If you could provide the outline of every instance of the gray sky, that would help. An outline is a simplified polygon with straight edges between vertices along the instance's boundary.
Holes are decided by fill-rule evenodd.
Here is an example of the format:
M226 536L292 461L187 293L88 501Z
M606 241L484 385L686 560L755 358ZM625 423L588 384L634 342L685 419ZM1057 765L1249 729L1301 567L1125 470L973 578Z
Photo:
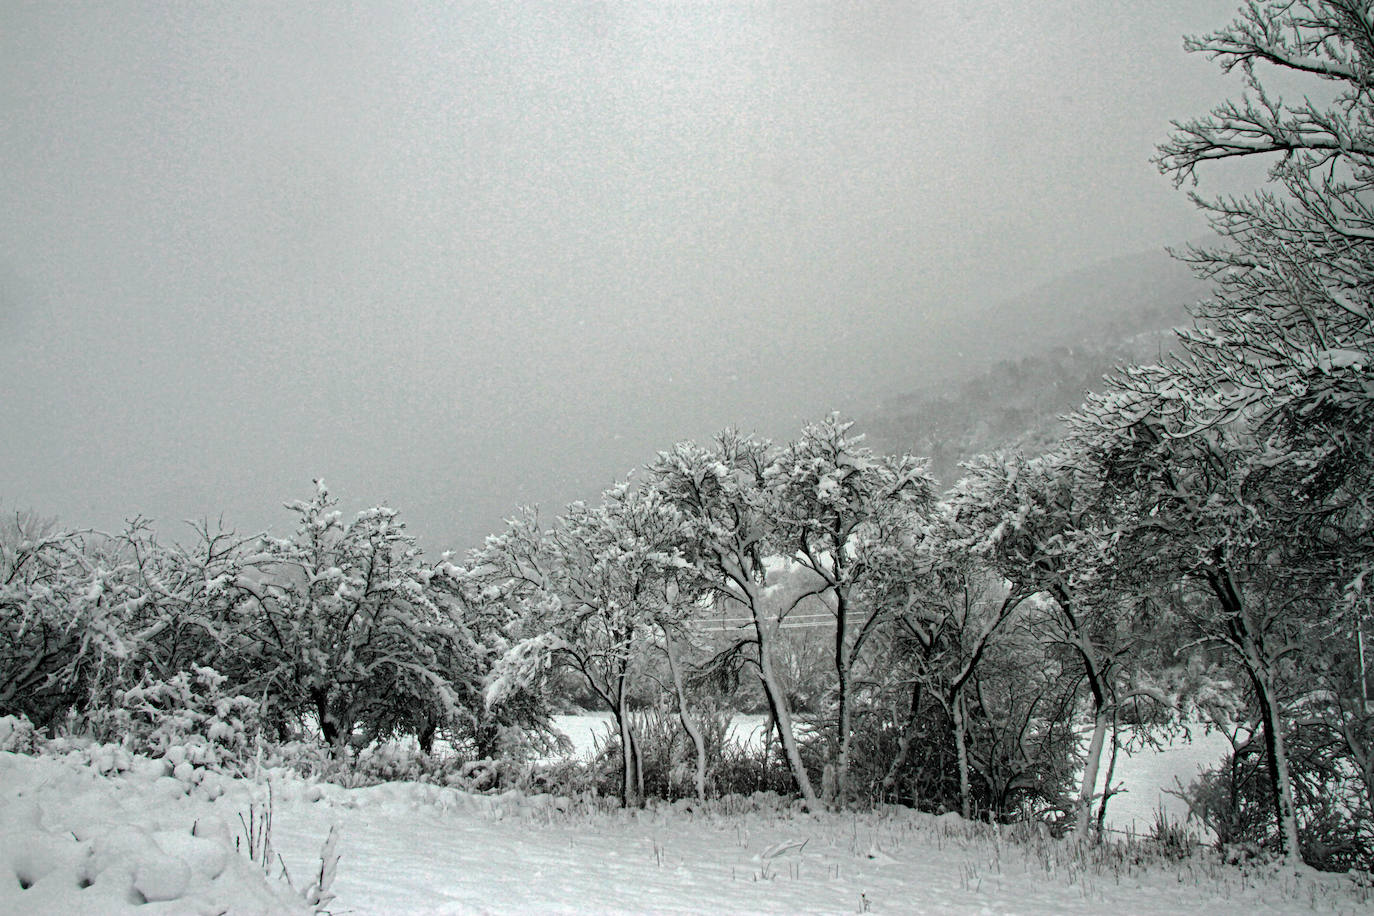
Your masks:
M1183 55L1180 36L1228 22L1235 0L755 3L67 3L7 1L0 13L0 502L107 529L140 512L174 535L181 519L221 514L240 531L287 525L281 502L308 495L312 476L323 476L351 509L383 501L398 507L428 549L472 546L520 502L554 510L598 490L679 438L704 438L727 423L786 437L805 419L919 382L941 335L968 310L1089 262L1198 236L1201 217L1146 161L1172 119L1203 113L1237 86L1200 57Z

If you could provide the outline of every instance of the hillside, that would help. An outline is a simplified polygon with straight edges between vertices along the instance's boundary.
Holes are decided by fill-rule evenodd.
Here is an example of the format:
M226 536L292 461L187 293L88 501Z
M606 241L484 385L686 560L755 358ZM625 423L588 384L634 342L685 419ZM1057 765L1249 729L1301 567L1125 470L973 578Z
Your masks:
M1170 329L1187 321L1187 305L1206 294L1207 287L1164 252L1150 252L1107 261L1056 279L1028 293L977 313L958 349L966 369L917 390L888 397L857 417L871 447L884 452L906 451L931 458L933 474L946 486L956 478L958 462L977 453L999 448L1017 448L1033 454L1051 445L1061 434L1060 416L1076 408L1088 391L1097 387L1103 376L1124 363L1154 359L1172 343Z

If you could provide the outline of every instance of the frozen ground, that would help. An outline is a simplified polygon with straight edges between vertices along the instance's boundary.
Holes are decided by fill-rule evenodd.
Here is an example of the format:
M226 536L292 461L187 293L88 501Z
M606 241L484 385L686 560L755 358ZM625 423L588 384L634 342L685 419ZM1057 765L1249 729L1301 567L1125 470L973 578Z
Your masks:
M553 797L482 796L406 782L348 790L275 771L259 782L188 773L167 775L160 762L137 759L35 758L0 753L0 913L273 913L293 911L292 892L232 849L265 808L267 782L272 786L272 844L299 889L319 872L321 846L332 827L337 827L339 864L329 911L339 914L648 913L1185 913L1371 912L1370 895L1342 876L1287 875L1274 871L1245 873L1204 859L1165 869L1114 861L1085 869L1066 843L1042 838L1021 846L948 815L940 819L906 811L808 815L735 801L729 811L694 812L686 804L640 812L575 809Z

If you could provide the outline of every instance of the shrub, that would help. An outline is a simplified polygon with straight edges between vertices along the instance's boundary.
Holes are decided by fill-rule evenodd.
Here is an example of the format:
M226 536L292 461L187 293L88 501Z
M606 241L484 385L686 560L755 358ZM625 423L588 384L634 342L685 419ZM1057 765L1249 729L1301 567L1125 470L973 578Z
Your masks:
M1187 827L1185 823L1170 819L1162 805L1155 811L1155 819L1149 838L1154 848L1163 858L1173 861L1179 861L1189 858L1198 847L1198 838L1195 832Z
M111 688L107 700L90 713L87 724L98 741L120 741L127 750L155 757L179 756L193 764L219 770L242 771L256 752L260 704L251 698L225 695L222 689L226 679L212 668L202 667L180 672L165 680L146 680L133 686Z
M1299 838L1304 862L1325 871L1369 870L1374 868L1374 829L1361 814L1359 788L1334 768L1315 766L1300 741L1294 741L1290 760L1296 792ZM1186 786L1173 792L1188 805L1190 817L1214 834L1216 846L1225 856L1246 859L1278 852L1279 844L1265 763L1260 754L1233 754Z
M0 751L26 754L32 753L35 747L35 730L26 716L5 715L0 717Z

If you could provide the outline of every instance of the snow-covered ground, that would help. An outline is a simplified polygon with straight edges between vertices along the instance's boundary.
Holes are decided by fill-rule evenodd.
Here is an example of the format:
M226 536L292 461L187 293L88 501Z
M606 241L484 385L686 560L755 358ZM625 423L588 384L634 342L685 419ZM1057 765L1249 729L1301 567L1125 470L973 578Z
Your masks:
M339 862L328 911L340 914L617 913L1193 913L1372 912L1370 893L1342 877L1240 871L1204 858L1177 866L1142 866L1115 860L1087 867L1066 842L1043 838L1020 844L980 826L903 810L811 815L737 799L700 811L685 803L636 811L590 808L547 796L483 796L411 782L354 789L313 783L282 770L235 781L199 771L168 774L166 764L144 759L37 758L0 753L0 913L277 913L306 911L278 876L283 864L298 889L316 880L324 839L337 827ZM272 880L240 850L263 812L271 785ZM1135 759L1152 775L1195 767L1200 752Z
M1123 790L1108 801L1107 822L1110 828L1140 835L1149 834L1156 822L1161 806L1169 823L1181 823L1187 819L1187 807L1181 800L1167 792L1181 784L1185 787L1204 770L1215 766L1230 749L1224 735L1195 728L1189 741L1178 741L1161 750L1145 749L1129 755L1123 752L1119 755L1112 782ZM1100 779L1105 779L1106 760L1104 755ZM1099 782L1096 791L1101 792L1103 787ZM1194 823L1193 829L1202 830Z
M604 742L616 732L610 713L585 712L576 714L553 715L553 727L569 738L573 746L572 755L586 757L594 751L598 742ZM734 716L729 733L729 739L747 747L762 747L768 719L765 715L741 715Z

